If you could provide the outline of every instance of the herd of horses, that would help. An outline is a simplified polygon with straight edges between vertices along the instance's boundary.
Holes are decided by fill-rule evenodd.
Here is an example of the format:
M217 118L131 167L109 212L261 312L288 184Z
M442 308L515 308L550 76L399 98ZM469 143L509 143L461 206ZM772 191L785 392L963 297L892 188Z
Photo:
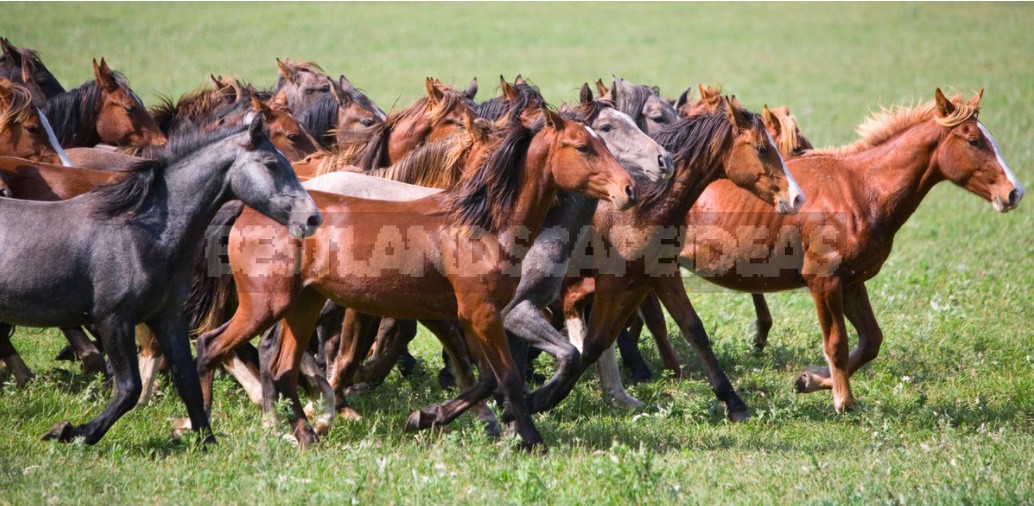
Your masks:
M802 372L794 385L799 393L830 389L837 412L855 408L849 377L877 356L883 337L864 287L890 255L893 238L932 187L945 179L989 201L1000 213L1015 209L1025 194L993 137L978 119L982 91L970 99L941 93L919 106L884 109L860 125L858 142L836 149L814 149L786 107L751 112L718 88L699 86L699 96L665 100L657 88L623 80L582 86L577 102L552 109L535 87L519 76L512 83L500 77L501 95L478 104L476 79L463 91L427 77L423 99L388 115L343 76L333 79L314 63L276 60L279 78L271 89L259 89L233 78L211 75L211 85L148 109L104 59L92 62L95 79L67 92L34 52L0 39L0 357L20 386L34 377L10 342L15 326L58 327L70 342L62 354L115 381L115 399L98 417L80 426L61 421L43 438L96 443L120 416L150 398L156 375L166 366L189 415L175 426L214 441L209 422L214 370L223 366L270 416L278 399L289 399L288 421L299 446L308 447L339 417L357 417L345 395L360 385L379 385L396 364L405 374L414 364L406 349L420 323L440 340L449 367L438 378L459 385L458 396L413 412L405 427L412 432L448 423L469 409L496 436L502 421L527 449L543 443L531 415L557 406L594 363L607 394L621 406L642 406L623 389L616 347L636 380L651 377L635 346L644 324L655 338L664 368L681 378L680 362L668 337L663 306L696 352L711 387L734 422L750 415L718 360L685 288L680 267L727 288L752 294L758 314L755 346L764 348L772 322L763 293L806 287L814 297L827 366ZM554 357L553 375L530 393L525 384L538 353ZM846 321L857 329L858 345L849 350ZM297 387L306 389L312 402L303 407ZM486 402L493 394L500 403L498 416Z

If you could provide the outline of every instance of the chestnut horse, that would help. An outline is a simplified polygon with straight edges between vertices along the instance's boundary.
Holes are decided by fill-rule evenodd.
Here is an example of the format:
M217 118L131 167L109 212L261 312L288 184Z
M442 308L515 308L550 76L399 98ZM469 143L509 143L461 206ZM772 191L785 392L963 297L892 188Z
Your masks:
M330 79L331 94L321 96L299 118L302 123L317 139L324 148L332 151L339 149L339 139L345 139L352 136L359 136L387 120L387 115L363 93L354 87L345 76L341 75L337 83Z
M58 164L65 163L70 164L48 123L46 118L33 104L29 91L21 85L13 83L4 78L0 78L0 156L10 156L38 162Z
M570 122L547 110L545 123L532 130L515 123L492 137L496 147L478 170L468 170L460 184L447 192L408 202L373 201L313 192L330 225L303 245L304 251L323 251L335 257L333 273L322 267L280 231L269 241L270 223L247 210L235 224L229 251L240 304L233 320L198 338L198 372L204 377L203 386L210 403L211 368L225 352L282 319L282 342L277 360L270 365L277 390L292 400L294 434L304 448L315 439L296 396L297 365L312 333L316 319L327 298L362 312L409 319L460 320L465 329L469 347L486 372L478 383L491 387L498 381L516 415L517 430L526 448L542 442L525 407L522 376L515 370L499 312L512 295L518 279L520 251L507 245L533 241L558 188L587 192L595 197L610 199L623 208L632 204L631 180L606 149L601 139L582 125ZM406 247L380 257L373 242L390 230L411 230ZM273 263L257 263L255 241L261 241L289 255ZM374 253L373 264L354 258ZM332 242L343 249L335 254L327 249ZM300 261L300 272L291 266Z
M88 147L101 143L123 146L161 145L166 143L166 138L134 92L129 87L124 77L112 71L102 57L100 64L93 60L95 80L87 82L78 88L49 99L42 110L50 121L62 147Z
M528 403L534 413L555 406L573 387L581 372L601 358L601 374L604 378L619 374L612 352L603 353L612 347L631 315L650 291L655 291L676 321L684 330L704 364L711 387L726 406L730 420L741 420L747 416L746 405L740 400L714 355L706 336L693 330L698 324L679 272L675 264L680 225L687 211L706 186L717 179L728 178L784 213L796 213L804 199L758 116L736 106L726 99L720 112L680 120L653 136L675 155L675 176L661 185L644 183L642 203L631 213L619 214L610 206L600 206L593 220L595 234L588 237L591 254L584 246L577 251L569 272L587 273L593 278L596 293L586 332L579 314L567 315L568 337L581 352L581 365L565 377L547 384L529 396ZM635 407L643 405L619 388L608 393L625 406ZM504 413L504 422L510 419L510 413Z
M877 355L884 336L872 311L865 282L877 274L891 252L893 237L936 183L948 180L985 199L1000 213L1015 209L1024 196L1024 189L1005 161L995 139L977 118L981 93L968 102L949 100L937 89L934 100L914 108L900 107L878 113L860 126L861 140L838 150L809 152L787 164L812 198L797 217L773 215L748 194L720 182L707 189L685 221L692 231L679 255L683 263L708 280L728 288L756 293L808 287L816 304L828 368L806 370L797 378L795 386L800 393L832 388L834 407L838 413L855 405L848 378ZM734 229L749 224L768 234L764 242L740 240ZM849 353L845 315L859 333L858 346Z

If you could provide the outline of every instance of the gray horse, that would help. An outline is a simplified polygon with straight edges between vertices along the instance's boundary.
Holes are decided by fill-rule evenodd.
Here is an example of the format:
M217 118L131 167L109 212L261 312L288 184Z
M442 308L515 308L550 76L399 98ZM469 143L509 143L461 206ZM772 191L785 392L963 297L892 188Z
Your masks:
M87 444L96 443L138 400L141 388L134 338L134 325L143 322L154 332L171 365L175 384L195 428L209 441L215 441L203 408L199 381L190 351L183 303L189 284L190 266L205 229L222 204L236 198L289 228L294 237L310 236L322 221L317 209L285 159L263 134L260 118L249 126L201 137L180 140L159 160L142 162L126 180L63 202L40 202L0 199L0 322L0 334L10 325L38 327L76 327L94 324L110 359L117 391L114 401L95 419L78 427L62 421L43 437L66 442L81 436Z

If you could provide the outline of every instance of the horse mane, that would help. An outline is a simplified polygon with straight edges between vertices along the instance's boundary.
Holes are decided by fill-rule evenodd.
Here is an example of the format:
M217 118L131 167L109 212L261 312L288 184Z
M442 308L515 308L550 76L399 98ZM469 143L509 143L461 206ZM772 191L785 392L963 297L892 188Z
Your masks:
M48 99L44 105L42 111L46 116L61 146L69 146L74 145L77 134L84 128L97 122L98 108L94 105L101 100L101 89L95 80L90 80L76 88ZM127 88L127 82L121 74L116 72L112 74L120 87Z
M783 114L782 112L772 111L772 115L779 124L780 137L777 148L782 153L793 153L798 145L800 138L798 134L799 129L796 117L789 113Z
M861 139L842 147L808 151L805 156L826 155L844 156L858 153L884 143L905 130L920 123L933 119L940 125L947 128L956 126L969 119L978 115L980 107L970 105L964 102L961 95L957 95L950 100L957 109L950 115L942 118L936 115L936 102L932 100L916 105L897 105L874 112L855 129Z
M732 137L733 126L724 110L718 112L681 118L676 122L664 128L654 136L655 140L673 155L674 167L674 175L663 182L637 181L640 197L640 203L636 209L650 209L661 203L676 180L680 179L680 172L690 170L699 170L697 167L715 165ZM759 116L741 109L740 113L755 123L755 127L763 130L763 125Z
M533 138L545 125L541 120L532 128L525 127L515 118L511 118L506 128L493 136L493 141L499 142L482 163L469 166L456 186L446 192L445 212L460 225L468 228L471 234L481 231L492 233L500 231L515 210L523 174L522 166Z
M641 130L646 131L646 120L643 115L643 109L647 101L651 96L656 95L655 88L645 85L628 82L627 81L618 94L617 92L618 97L615 103L615 107L620 111L631 117L635 123Z
M201 119L207 116L223 105L227 104L230 97L225 93L227 88L217 89L206 86L184 94L174 104L169 97L162 97L161 103L153 107L149 111L161 130L168 134L174 120L189 121Z
M367 171L366 174L391 180L421 186L446 189L454 186L461 180L465 167L463 161L466 155L473 146L473 137L462 133L421 146L391 166Z
M32 105L32 99L31 94L25 87L9 81L4 78L0 78L0 86L7 88L10 92L9 103L6 109L0 112L0 131L7 129L13 124L18 123L22 123L30 119L35 111Z
M519 113L528 107L531 102L536 99L541 103L546 103L538 88L525 82L512 85L519 91L516 100L512 103L507 101L504 96L497 96L474 106L474 110L478 117L491 121L497 120L508 114Z
M192 132L172 139L167 146L161 147L161 151L155 159L143 159L136 162L125 170L129 174L126 178L116 183L98 188L88 193L94 198L93 214L103 218L112 218L120 215L135 213L148 205L154 196L156 184L164 170L207 146L248 130L249 125L242 125L205 133Z

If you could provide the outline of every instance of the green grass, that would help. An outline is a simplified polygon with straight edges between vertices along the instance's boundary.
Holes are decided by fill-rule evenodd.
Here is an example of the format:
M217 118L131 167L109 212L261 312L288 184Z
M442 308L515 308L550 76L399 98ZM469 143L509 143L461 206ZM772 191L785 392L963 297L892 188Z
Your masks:
M675 343L689 365L689 380L636 386L631 392L649 405L638 414L611 409L590 375L558 409L536 419L551 449L545 457L520 454L509 440L489 441L468 416L443 430L408 436L400 428L412 409L444 398L432 377L439 363L432 339L421 335L414 347L423 364L414 380L393 373L381 388L352 399L365 420L338 424L316 450L302 453L261 425L257 411L227 377L217 380L214 425L221 444L206 451L169 439L169 418L183 416L182 405L167 386L151 406L128 413L97 446L47 444L37 439L58 420L86 421L110 402L110 389L51 360L63 342L54 331L19 330L14 342L41 378L25 390L16 389L4 371L0 378L0 503L249 502L273 503L360 502L655 503L840 503L1031 503L1034 490L1034 353L1030 322L1034 320L1034 213L1029 202L1007 216L996 215L987 203L946 183L935 189L897 237L895 252L868 289L887 338L879 358L852 382L865 409L845 416L834 415L829 394L795 395L791 380L803 367L823 361L811 297L800 291L769 297L775 319L770 349L758 355L750 350L753 314L749 299L695 284L694 302L711 334L718 355L755 417L744 425L727 424L685 342ZM1034 6L1010 4L576 4L4 4L0 35L39 51L60 80L69 88L90 77L89 58L106 56L148 103L206 85L208 73L237 75L265 87L275 80L274 56L316 60L332 74L344 73L385 109L404 106L422 94L424 75L463 85L473 76L480 77L482 99L497 93L497 75L524 74L554 103L575 99L580 83L615 73L631 80L658 84L669 97L699 82L719 82L751 108L789 103L815 145L841 144L853 139L853 128L877 105L930 99L936 86L966 91L987 87L981 118L995 134L1021 181L1034 182L1032 132Z

